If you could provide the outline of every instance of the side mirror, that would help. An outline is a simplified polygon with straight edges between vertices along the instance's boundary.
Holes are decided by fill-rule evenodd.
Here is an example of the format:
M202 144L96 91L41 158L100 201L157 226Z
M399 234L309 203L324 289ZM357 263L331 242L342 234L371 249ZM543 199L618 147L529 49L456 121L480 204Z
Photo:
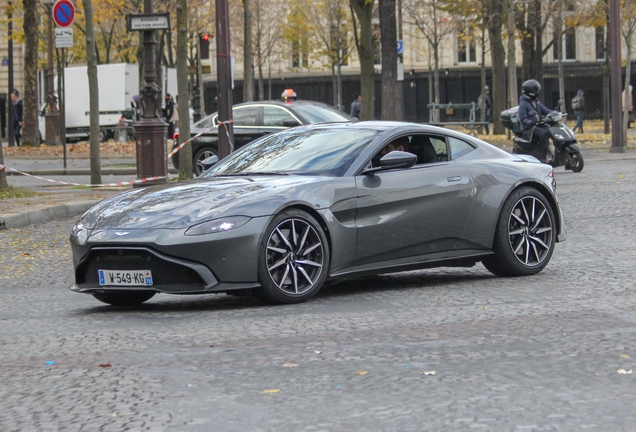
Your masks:
M362 172L362 174L371 174L380 171L398 168L411 168L417 161L417 156L411 153L402 151L392 151L381 158L379 162L379 166L367 169Z
M216 155L212 155L201 162L203 166L203 169L206 170L213 166L214 165L219 162L219 157Z
M293 127L298 126L301 124L296 120L293 119L283 120L283 125L286 127Z

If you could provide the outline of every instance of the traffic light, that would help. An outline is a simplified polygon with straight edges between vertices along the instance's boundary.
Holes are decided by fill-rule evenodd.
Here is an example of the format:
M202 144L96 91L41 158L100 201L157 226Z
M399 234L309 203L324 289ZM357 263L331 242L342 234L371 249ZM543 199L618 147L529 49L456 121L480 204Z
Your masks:
M199 46L201 54L201 56L200 54L201 59L209 59L209 45L212 38L212 34L208 33L201 33L199 36Z

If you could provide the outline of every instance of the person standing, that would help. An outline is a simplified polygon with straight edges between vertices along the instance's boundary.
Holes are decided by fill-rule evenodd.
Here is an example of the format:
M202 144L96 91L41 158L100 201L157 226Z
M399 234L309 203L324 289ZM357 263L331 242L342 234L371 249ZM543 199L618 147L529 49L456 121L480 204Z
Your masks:
M19 97L19 93L17 89L13 89L11 93L11 99L13 104L12 109L12 115L14 134L16 146L20 146L21 142L21 131L23 124L23 101Z
M489 124L492 120L492 102L491 97L489 91L489 86L485 86L483 94L479 96L478 101L478 107L484 110L484 120L486 123L484 127L486 135L489 135Z
M175 110L174 101L169 93L166 93L164 97L165 104L163 109L163 113L164 119L168 124L168 139L173 139L175 128L173 118Z
M359 120L360 116L361 106L361 95L355 93L353 99L353 103L352 101L350 115L355 118Z
M584 133L583 130L583 125L585 110L585 105L584 90L578 90L576 97L572 99L571 104L573 110L575 115L576 115L577 121L573 129L573 132L576 132L578 128L580 133Z
M622 94L621 101L623 108L623 112L627 111L628 115L627 128L631 128L631 124L634 120L633 96L632 91L633 89L631 85L629 85L628 90L624 90ZM628 100L626 105L625 101L626 95Z

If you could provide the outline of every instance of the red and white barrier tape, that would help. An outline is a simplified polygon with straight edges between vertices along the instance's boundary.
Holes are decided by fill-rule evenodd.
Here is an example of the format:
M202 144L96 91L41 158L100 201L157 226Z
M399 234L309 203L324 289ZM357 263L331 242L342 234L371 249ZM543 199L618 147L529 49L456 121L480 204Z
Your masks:
M215 125L200 132L194 136L184 142L180 144L176 147L167 155L167 159L169 159L175 154L183 148L186 144L199 137L205 133L219 127ZM234 146L230 139L229 132L228 127L227 129L227 124L233 123L233 119L226 121L218 123L223 125L227 135L229 143L231 147L231 152L235 151L234 150Z
M124 186L134 184L143 183L156 180L166 179L166 176L160 176L150 177L142 179L137 179L128 181L103 184L83 184L70 182L66 182L37 176L20 171L5 165L0 165L0 170L5 169L30 177L38 179L44 181L58 184L75 186L90 187L105 187Z

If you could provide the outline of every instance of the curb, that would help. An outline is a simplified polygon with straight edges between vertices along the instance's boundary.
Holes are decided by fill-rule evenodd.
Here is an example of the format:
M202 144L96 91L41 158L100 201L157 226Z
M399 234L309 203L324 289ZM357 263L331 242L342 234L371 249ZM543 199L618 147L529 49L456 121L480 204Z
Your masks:
M94 201L86 201L67 204L61 204L41 209L12 215L0 216L0 230L12 228L19 228L35 224L68 217L81 214L100 201L100 200Z

